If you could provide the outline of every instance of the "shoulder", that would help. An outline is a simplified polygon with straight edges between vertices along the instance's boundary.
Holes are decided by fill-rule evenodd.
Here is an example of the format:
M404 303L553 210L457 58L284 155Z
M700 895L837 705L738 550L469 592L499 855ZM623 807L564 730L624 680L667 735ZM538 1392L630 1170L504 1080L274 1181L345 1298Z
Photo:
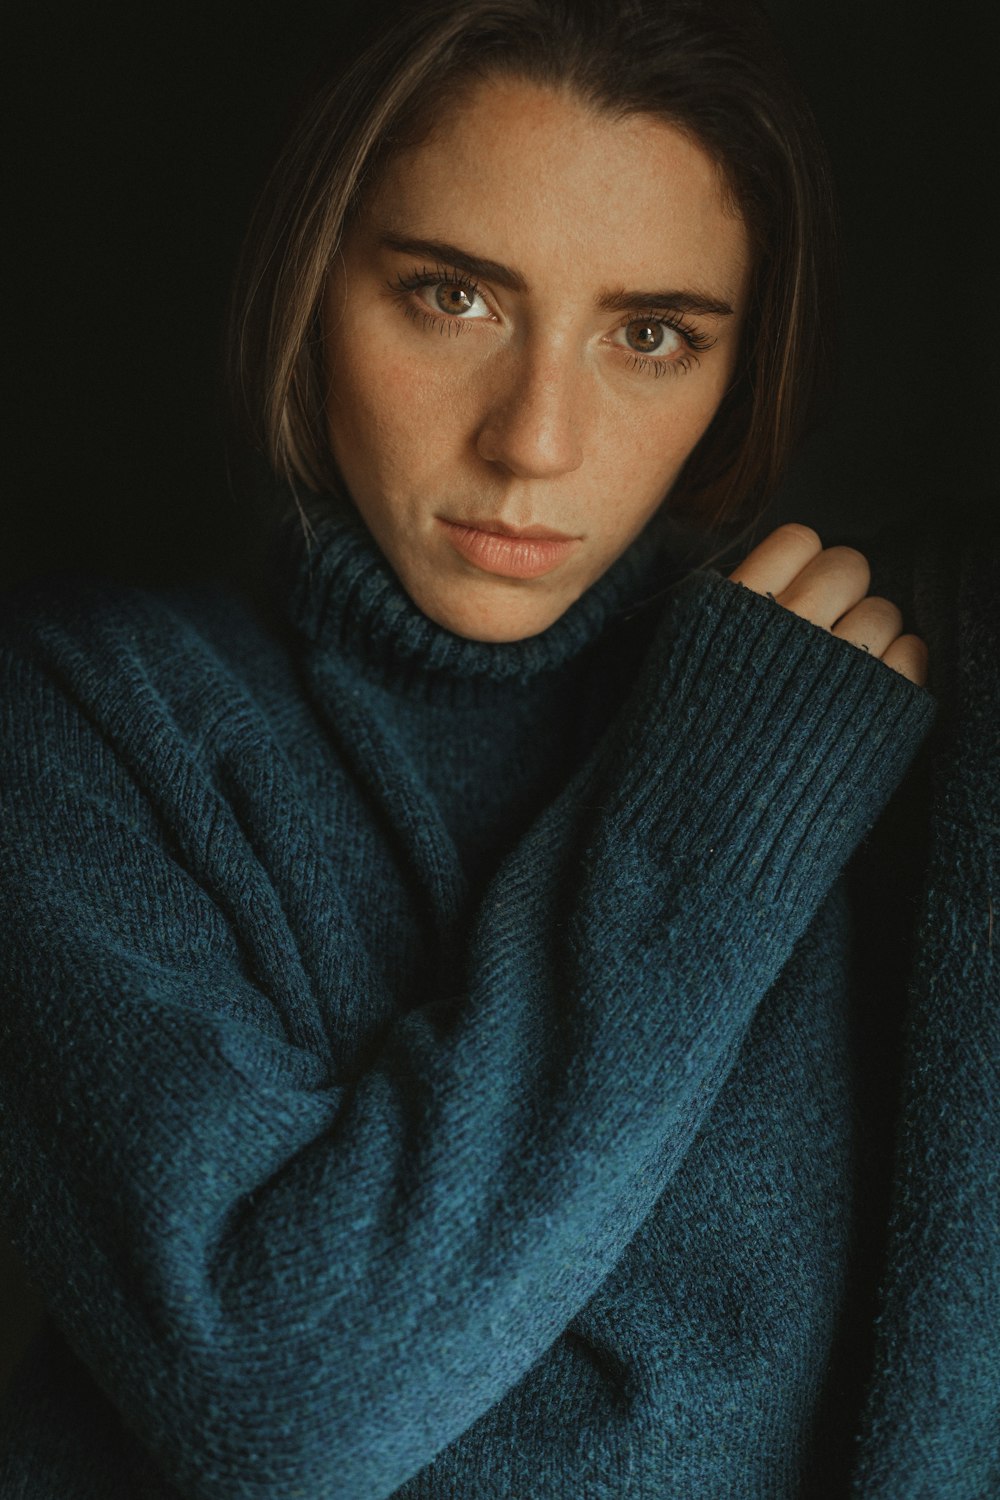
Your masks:
M8 591L0 601L0 694L4 723L4 759L8 770L68 766L84 757L89 768L109 757L132 764L195 749L216 737L224 725L247 722L271 693L280 693L288 683L287 645L278 627L251 598L224 579L174 586L146 587L83 574L34 580Z
M7 663L19 659L58 664L78 681L89 671L102 675L140 667L152 678L163 679L194 659L215 660L220 670L251 670L255 660L275 647L275 627L251 597L224 578L175 585L145 586L83 573L39 578L16 586L0 596L0 659Z

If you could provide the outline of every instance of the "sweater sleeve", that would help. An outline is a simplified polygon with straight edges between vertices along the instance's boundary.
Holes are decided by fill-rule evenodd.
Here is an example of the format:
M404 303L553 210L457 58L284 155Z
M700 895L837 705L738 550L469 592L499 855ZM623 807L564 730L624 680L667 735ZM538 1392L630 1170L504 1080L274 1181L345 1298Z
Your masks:
M5 669L5 856L0 886L5 1001L0 1022L0 1207L57 1323L170 1482L196 1500L373 1500L390 1495L526 1376L599 1287L668 1183L732 1063L751 1018L843 864L896 786L932 721L935 700L876 660L729 580L701 571L677 587L629 698L588 761L503 862L469 926L463 989L397 1014L363 1074L341 1085L310 1048L291 1044L227 938L225 917L181 860L176 841L121 794L113 751L91 713L23 654Z

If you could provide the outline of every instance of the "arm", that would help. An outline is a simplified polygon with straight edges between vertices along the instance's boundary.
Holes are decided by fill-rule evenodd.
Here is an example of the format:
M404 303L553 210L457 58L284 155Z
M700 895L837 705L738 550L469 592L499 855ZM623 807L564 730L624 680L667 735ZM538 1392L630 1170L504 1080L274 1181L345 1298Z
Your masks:
M148 824L123 813L112 760L69 696L18 666L3 783L9 794L3 891L5 1002L0 1050L4 1208L58 1322L167 1475L192 1497L387 1496L474 1422L532 1367L599 1286L664 1188L721 1085L752 1016L847 857L898 782L930 722L933 700L902 678L771 601L710 574L695 574L677 590L632 696L593 757L502 865L468 931L464 991L397 1015L368 1071L344 1085L267 1023L269 1002L244 973L222 915ZM39 779L40 744L52 774Z

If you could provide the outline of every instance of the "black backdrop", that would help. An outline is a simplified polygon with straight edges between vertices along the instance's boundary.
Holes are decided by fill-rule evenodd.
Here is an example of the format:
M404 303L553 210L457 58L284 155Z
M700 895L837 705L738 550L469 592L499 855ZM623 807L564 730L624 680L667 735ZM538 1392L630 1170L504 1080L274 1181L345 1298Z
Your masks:
M176 5L165 13L133 5L23 2L14 12L7 93L16 126L16 166L4 192L8 241L15 253L5 289L16 320L6 417L14 451L0 530L0 583L69 565L170 573L219 555L246 522L229 494L214 395L214 368L226 288L256 185L306 73L336 30L335 8L318 0L250 0L189 15ZM927 505L986 507L997 503L997 258L987 232L997 156L989 98L991 8L980 0L958 0L941 13L881 0L837 6L770 0L772 14L810 94L834 157L844 209L847 254L841 395L779 496L772 519L800 518L817 526L826 540L863 534ZM0 1229L0 1389L38 1310Z
M212 558L247 522L229 491L215 391L217 348L227 285L255 187L307 74L337 31L335 3L246 0L238 6L148 8L130 4L55 5L38 0L15 11L12 91L18 158L6 205L17 257L7 289L22 330L14 338L14 459L0 548L0 581L66 565L168 571ZM844 212L847 254L841 387L835 406L808 446L775 505L774 519L799 518L817 526L826 540L865 533L928 505L991 504L997 479L996 258L986 230L995 179L993 121L988 105L990 7L968 0L941 9L872 2L836 6L769 0L771 13L812 99L834 158Z

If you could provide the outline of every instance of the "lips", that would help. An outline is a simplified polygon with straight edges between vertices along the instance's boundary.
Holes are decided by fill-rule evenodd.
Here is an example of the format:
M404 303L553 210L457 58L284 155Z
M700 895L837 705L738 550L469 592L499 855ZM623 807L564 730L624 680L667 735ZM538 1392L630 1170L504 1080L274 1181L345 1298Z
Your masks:
M575 540L571 535L538 525L518 527L502 521L482 518L451 519L452 524L488 533L506 536L517 539L527 539L561 541Z
M542 527L496 529L498 523L475 524L449 521L439 516L437 522L443 529L453 549L467 562L479 571L508 578L525 579L539 578L557 568L582 545L582 539L557 533Z

